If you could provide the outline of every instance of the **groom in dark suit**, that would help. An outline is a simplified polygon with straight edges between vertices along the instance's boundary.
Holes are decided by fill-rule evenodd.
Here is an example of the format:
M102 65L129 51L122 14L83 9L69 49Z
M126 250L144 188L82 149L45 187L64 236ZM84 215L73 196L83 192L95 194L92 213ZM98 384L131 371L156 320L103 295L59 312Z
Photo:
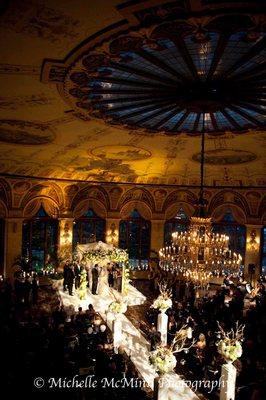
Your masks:
M96 293L97 291L98 281L99 277L98 264L97 265L96 263L92 269L92 294L98 294Z

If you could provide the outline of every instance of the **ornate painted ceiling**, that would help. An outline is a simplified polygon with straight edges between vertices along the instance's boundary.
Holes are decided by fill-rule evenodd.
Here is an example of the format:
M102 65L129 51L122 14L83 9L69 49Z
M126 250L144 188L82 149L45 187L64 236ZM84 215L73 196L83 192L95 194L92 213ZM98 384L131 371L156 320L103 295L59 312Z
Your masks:
M258 1L237 2L208 0L182 1L119 1L109 0L85 1L13 0L0 8L0 174L101 182L124 182L146 184L199 185L200 135L204 116L206 132L206 153L205 184L219 186L265 186L265 62L265 21L263 17L264 2Z

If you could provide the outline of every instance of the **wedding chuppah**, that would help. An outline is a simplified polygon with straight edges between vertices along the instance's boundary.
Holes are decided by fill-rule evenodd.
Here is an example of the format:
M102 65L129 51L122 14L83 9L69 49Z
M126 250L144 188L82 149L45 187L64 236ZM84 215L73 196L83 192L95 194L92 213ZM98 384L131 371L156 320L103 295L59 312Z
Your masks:
M111 244L108 244L100 241L86 244L78 244L75 250L74 259L87 271L88 281L88 286L92 294L104 295L104 294L108 287L112 287L123 294L127 289L127 274L126 272L128 260L128 255L126 251L115 247Z

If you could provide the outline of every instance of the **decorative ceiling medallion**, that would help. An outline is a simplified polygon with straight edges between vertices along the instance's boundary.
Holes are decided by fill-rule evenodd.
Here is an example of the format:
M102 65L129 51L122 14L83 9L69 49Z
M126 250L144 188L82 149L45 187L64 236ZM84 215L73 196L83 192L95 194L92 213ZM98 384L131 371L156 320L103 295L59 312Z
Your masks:
M0 120L0 141L13 144L20 145L42 145L47 144L53 142L55 138L55 134L51 130L51 129L48 125L29 121L15 120Z
M109 145L105 146L96 147L89 152L94 156L101 158L120 160L134 161L143 160L151 157L151 153L147 150L143 149L139 147L126 145Z
M205 151L205 164L217 165L238 164L251 162L257 159L257 157L254 153L247 151L235 149L216 149L210 150ZM201 155L202 154L198 153L192 156L193 161L201 162Z

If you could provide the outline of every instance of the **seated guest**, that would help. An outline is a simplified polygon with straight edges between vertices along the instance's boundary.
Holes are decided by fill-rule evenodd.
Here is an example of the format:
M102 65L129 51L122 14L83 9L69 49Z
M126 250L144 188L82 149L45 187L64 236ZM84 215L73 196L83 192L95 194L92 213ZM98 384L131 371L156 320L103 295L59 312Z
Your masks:
M98 344L102 344L103 345L107 343L108 343L108 335L106 329L106 325L102 324L100 325L100 329L98 333L97 334L97 340Z

